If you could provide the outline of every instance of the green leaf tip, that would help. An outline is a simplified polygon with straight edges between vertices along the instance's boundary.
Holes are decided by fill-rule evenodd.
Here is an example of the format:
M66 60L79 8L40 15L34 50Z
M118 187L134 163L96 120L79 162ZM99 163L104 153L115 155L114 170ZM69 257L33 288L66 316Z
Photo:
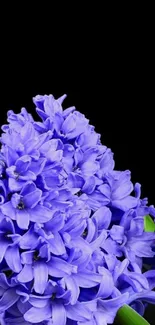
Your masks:
M145 232L155 232L155 224L152 218L148 215L147 214L144 218L144 226Z
M133 309L130 306L126 305L125 305L119 309L116 316L116 323L117 325L117 321L119 325L151 325L141 316Z

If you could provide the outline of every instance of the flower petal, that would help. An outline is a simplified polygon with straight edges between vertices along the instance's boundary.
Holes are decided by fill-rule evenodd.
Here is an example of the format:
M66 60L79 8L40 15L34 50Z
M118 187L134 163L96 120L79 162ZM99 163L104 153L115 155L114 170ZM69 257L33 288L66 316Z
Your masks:
M32 264L33 263L34 251L27 251L22 253L21 254L21 260L22 264Z
M18 226L21 229L28 229L29 223L29 216L30 218L28 211L26 209L22 210L20 210L16 209L16 218Z
M31 157L29 155L25 155L21 157L17 160L15 164L16 166L17 173L21 174L22 173L26 172L29 166L31 161Z
M59 233L58 232L54 234L54 238L50 238L49 241L49 245L50 243L49 247L50 251L55 255L62 255L66 253L66 251L65 246L61 237Z
M128 259L124 259L123 261L118 263L119 264L115 266L115 269L113 275L114 282L116 282L119 277L121 276L124 271L126 271L127 267L128 267L129 263Z
M24 196L30 193L35 191L36 189L36 185L31 181L30 181L26 183L23 188L21 192L21 195Z
M92 272L88 270L82 272L78 272L78 273L73 275L73 277L77 283L79 287L86 288L94 287L98 285L98 283L99 285L102 279L102 275L101 275L97 273Z
M68 263L64 260L60 258L52 256L52 257L49 263L47 264L49 269L49 273L52 277L53 276L59 277L59 276L59 275L53 275L59 273L63 275L60 275L60 276L61 277L67 275L71 275L73 271L73 273L77 272L77 266L73 265L72 265Z
M114 287L114 282L111 274L107 269L103 267L99 267L99 273L102 274L102 278L97 295L96 294L96 298L97 298L101 297L102 299L107 298L112 294Z
M21 238L19 244L21 249L35 249L37 247L38 243L38 235L34 232L34 228L32 226Z
M90 243L90 246L93 252L94 251L98 248L101 247L105 248L104 247L104 243L107 237L107 233L106 230L103 229L101 233L95 240Z
M84 184L84 180L83 177L77 174L72 172L72 174L71 172L68 176L67 182L68 180L68 186L71 188L80 188L80 189L82 188Z
M17 192L21 190L25 183L24 181L17 179L19 180L17 180L13 178L9 178L9 183L8 181L9 188L11 192Z
M6 311L4 310L8 310L8 308L12 306L12 305L18 301L19 297L16 293L15 289L11 288L12 289L8 289L4 294L0 300L0 313Z
M137 300L133 302L130 306L130 307L136 311L136 312L142 316L143 316L145 311L145 307L143 303L139 300Z
M6 290L10 285L10 287L14 285L10 284L9 284L8 280L5 274L4 273L0 273L0 287L4 289L5 289L6 292Z
M77 302L80 292L79 286L78 286L76 281L75 278L74 278L70 276L66 277L65 278L65 283L68 291L69 289L71 293L71 297L70 304L73 305Z
M155 292L153 291L147 290L143 290L143 291L138 293L134 293L134 294L129 296L127 303L129 304L133 301L137 299L139 300L139 299L146 302L153 304L155 304Z
M42 193L42 191L38 189L36 189L36 190L24 196L23 200L25 207L30 208L30 209L35 207L41 199Z
M100 208L93 214L92 219L93 220L95 220L99 230L106 229L108 229L109 226L111 221L111 214L112 216L110 209L104 206L103 206Z
M34 181L36 180L36 175L32 172L29 170L27 171L21 175L19 176L19 180L22 181L24 181L24 182L23 186L25 183L25 181L31 181L31 180Z
M33 281L33 273L32 266L27 264L25 264L22 270L17 276L18 281L22 283L26 283L31 281L32 279Z
M10 247L8 247L8 248L5 255L5 259L10 269L16 273L19 273L21 271L22 267L21 261L20 258L19 249L17 245Z
M52 306L52 319L53 325L66 325L66 312L64 306L62 304L54 303L53 301Z
M33 323L39 323L45 320L46 321L49 319L47 318L51 318L52 310L52 309L49 304L47 306L43 308L39 308L33 307L27 311L24 315L24 319L28 322Z
M45 223L51 219L52 219L54 212L49 209L46 207L41 205L37 205L36 207L32 209L28 209L28 211L30 215L30 220L33 222L41 223Z
M120 200L113 200L112 202L112 206L117 208L123 211L126 211L133 208L137 206L138 202L138 199L131 196L129 196Z
M130 248L134 253L136 255L139 257L153 257L155 254L152 249L152 247L151 249L152 243L148 241L148 242L144 240L143 241L143 236L140 236L141 241L136 239L139 237L133 237L131 241L130 239L127 243L127 246L130 247Z
M42 308L46 306L48 302L48 300L50 296L38 296L30 294L29 298L29 302L33 307Z
M86 180L84 185L82 189L82 191L86 193L86 194L90 194L93 193L94 189L95 191L96 184L96 180L95 176L89 176Z
M67 313L67 317L72 320L79 321L83 321L90 320L91 318L91 314L87 307L85 306L84 305L84 304L78 302L74 305L75 306L67 305L65 307Z
M11 203L12 202L8 202L4 204L0 207L0 208L3 214L9 217L14 220L16 220L16 215L15 213L16 209L14 209Z
M46 160L45 158L41 158L37 161L31 162L31 164L29 168L29 170L31 170L35 175L39 175L42 171L45 165L46 161Z
M121 244L123 242L124 236L124 227L117 225L113 225L110 231L109 231L111 238Z
M120 295L115 298L110 299L106 300L103 300L99 299L99 304L101 307L102 308L110 311L111 310L114 308L117 308L118 309L127 302L129 295L129 293L125 293Z
M9 240L5 238L3 234L1 235L0 233L0 263L1 263L3 259L9 243L8 241Z
M9 218L4 218L0 221L0 225L1 231L2 229L4 233L8 233L8 232L12 234L16 233L15 232L15 229L13 221Z
M41 261L36 261L34 264L34 289L37 293L42 294L44 293L47 283L48 279L48 268L46 263Z
M131 193L133 189L133 185L131 181L130 182L131 172L128 170L125 171L120 173L117 180L116 180L114 185L113 188L113 195L112 193L113 200L122 199L126 197Z

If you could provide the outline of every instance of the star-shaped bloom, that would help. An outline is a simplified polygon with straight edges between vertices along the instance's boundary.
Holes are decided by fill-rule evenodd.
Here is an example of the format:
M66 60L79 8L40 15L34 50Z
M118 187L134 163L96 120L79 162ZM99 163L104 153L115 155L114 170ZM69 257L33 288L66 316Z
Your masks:
M12 195L11 200L1 206L1 210L4 215L11 218L11 219L16 221L19 228L22 229L28 229L28 228L30 221L33 222L43 223L46 222L52 218L52 211L46 207L38 203L41 201L42 193L42 191L36 187L36 185L32 182L27 182L19 194L16 193Z

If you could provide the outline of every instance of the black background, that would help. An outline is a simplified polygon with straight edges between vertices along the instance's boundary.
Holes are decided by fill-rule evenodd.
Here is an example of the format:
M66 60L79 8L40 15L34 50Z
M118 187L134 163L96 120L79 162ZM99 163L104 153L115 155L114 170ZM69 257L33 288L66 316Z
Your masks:
M116 169L121 170L131 169L133 183L138 182L142 184L142 197L149 197L149 204L155 204L154 186L155 182L154 153L154 103L153 41L150 35L145 29L145 25L131 31L131 24L124 30L124 25L117 29L115 24L110 33L103 28L99 37L98 32L89 30L90 33L72 34L70 30L65 36L53 40L53 32L45 40L45 34L41 35L39 31L30 44L25 33L15 40L15 33L8 38L4 36L4 45L2 45L0 65L0 124L6 123L7 109L13 109L17 114L24 105L33 115L34 107L31 98L38 94L52 93L57 98L66 92L68 96L64 103L64 107L75 105L78 110L86 115L91 124L95 125L96 131L102 135L102 142L113 150L116 163ZM153 325L153 308L149 307L146 313L146 317Z

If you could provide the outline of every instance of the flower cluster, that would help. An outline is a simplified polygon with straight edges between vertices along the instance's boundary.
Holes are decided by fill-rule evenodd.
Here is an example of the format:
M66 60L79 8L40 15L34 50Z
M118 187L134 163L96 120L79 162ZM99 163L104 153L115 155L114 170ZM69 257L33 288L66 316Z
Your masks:
M154 213L154 207L147 207L147 199L140 199L140 184L132 185L129 170L123 172L114 170L113 154L110 149L101 144L100 137L89 123L88 119L73 107L63 110L62 105L65 95L56 100L52 95L38 96L32 98L41 121L36 122L30 114L23 107L20 114L16 114L12 111L8 111L8 124L2 127L0 159L0 324L5 325L17 324L24 325L100 325L112 324L118 309L125 304L129 304L142 315L147 302L155 303L155 294L152 290L155 286L155 270L150 270L143 272L143 262L154 257L155 233L144 232L144 215Z

